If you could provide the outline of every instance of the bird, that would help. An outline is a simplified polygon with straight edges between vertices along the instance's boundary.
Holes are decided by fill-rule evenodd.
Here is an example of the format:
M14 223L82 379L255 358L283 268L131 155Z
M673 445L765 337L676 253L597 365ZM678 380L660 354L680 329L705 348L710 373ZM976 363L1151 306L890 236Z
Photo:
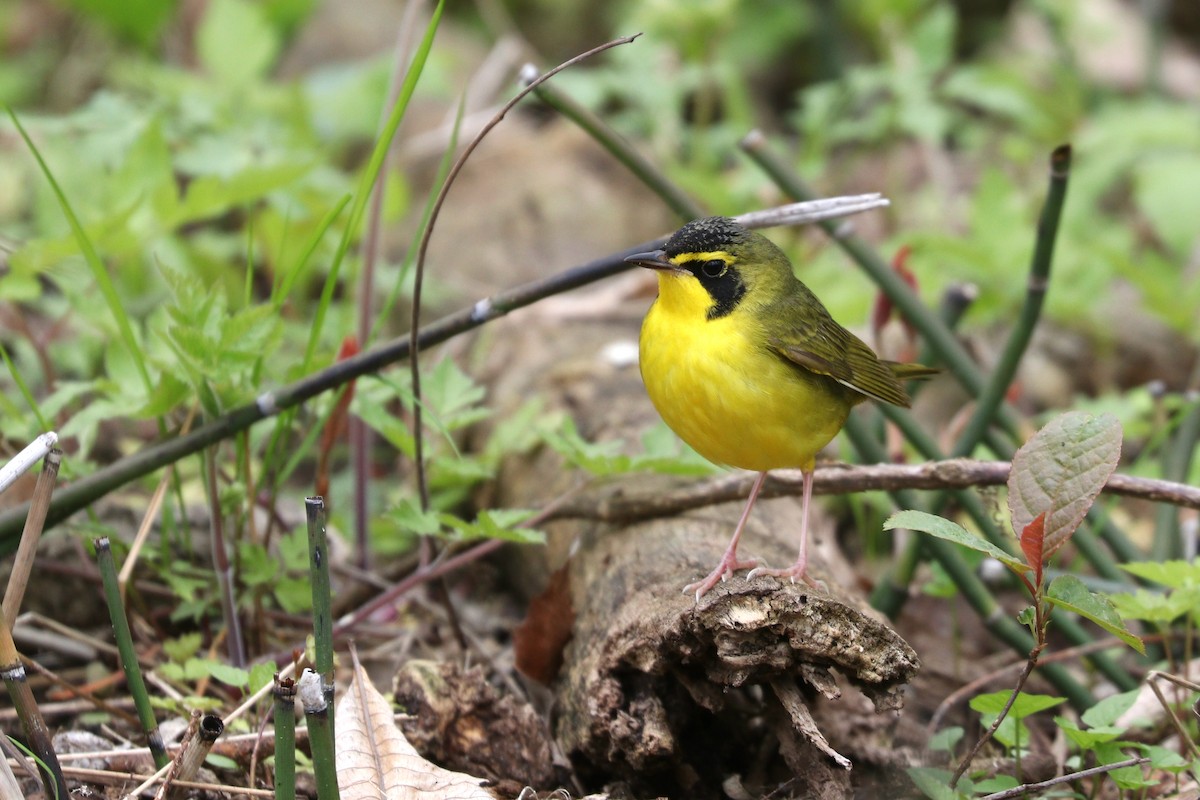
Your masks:
M656 271L659 293L643 319L639 342L639 368L650 400L667 425L694 450L714 464L758 472L729 544L717 565L706 577L683 588L684 594L695 592L696 601L735 571L756 566L747 577L774 576L816 585L807 573L809 516L816 455L842 428L852 407L868 399L904 407L912 404L901 380L928 377L938 370L918 364L882 360L862 340L836 322L815 294L795 276L790 260L773 241L725 216L692 220L670 236L661 249L629 255L625 261ZM790 567L775 570L737 556L739 540L770 469L799 468L803 476L799 555Z

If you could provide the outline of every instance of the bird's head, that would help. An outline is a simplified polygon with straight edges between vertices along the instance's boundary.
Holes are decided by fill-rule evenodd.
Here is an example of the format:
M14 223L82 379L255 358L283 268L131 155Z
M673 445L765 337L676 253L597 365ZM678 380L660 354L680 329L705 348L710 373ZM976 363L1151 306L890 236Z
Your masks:
M660 297L667 302L699 307L710 320L727 316L748 298L764 303L773 295L785 289L787 282L793 280L790 264L785 254L767 238L725 217L709 217L690 222L674 233L661 249L629 256L625 260L657 271L659 275Z

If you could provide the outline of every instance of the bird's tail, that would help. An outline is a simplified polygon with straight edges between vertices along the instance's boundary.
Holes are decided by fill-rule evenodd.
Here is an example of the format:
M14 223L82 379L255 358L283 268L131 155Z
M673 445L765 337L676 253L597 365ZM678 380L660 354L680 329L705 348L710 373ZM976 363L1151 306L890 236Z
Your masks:
M916 363L906 363L891 361L884 361L898 380L928 379L935 375L939 374L942 370Z

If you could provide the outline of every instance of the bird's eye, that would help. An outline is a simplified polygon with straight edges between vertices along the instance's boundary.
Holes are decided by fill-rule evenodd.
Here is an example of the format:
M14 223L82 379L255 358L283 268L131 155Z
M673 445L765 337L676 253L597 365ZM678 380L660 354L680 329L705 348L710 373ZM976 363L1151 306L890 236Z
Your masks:
M721 277L727 271L727 262L718 259L714 259L703 262L700 266L700 271L703 276L707 278L713 279Z

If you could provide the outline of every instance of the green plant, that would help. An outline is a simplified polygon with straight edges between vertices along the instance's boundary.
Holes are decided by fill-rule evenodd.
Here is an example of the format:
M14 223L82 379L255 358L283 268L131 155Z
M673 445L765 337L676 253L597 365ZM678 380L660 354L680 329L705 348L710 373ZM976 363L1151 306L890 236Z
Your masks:
M919 511L902 511L890 518L884 527L921 531L989 555L1010 569L1033 600L1033 605L1023 610L1017 618L1030 629L1036 643L1014 690L999 696L1008 698L997 703L994 698L977 699L976 709L993 716L985 733L948 782L954 787L981 745L993 735L1009 747L1019 747L1021 723L1007 718L1017 708L1017 717L1032 713L1036 703L1020 690L1047 645L1047 630L1056 607L1075 613L1095 623L1144 655L1144 645L1128 630L1108 597L1089 591L1079 578L1065 573L1047 583L1045 568L1052 556L1068 542L1116 466L1121 450L1121 428L1114 418L1069 412L1053 419L1024 445L1014 457L1008 483L1008 499L1013 528L1019 531L1020 557L1014 555L967 531L955 522Z

